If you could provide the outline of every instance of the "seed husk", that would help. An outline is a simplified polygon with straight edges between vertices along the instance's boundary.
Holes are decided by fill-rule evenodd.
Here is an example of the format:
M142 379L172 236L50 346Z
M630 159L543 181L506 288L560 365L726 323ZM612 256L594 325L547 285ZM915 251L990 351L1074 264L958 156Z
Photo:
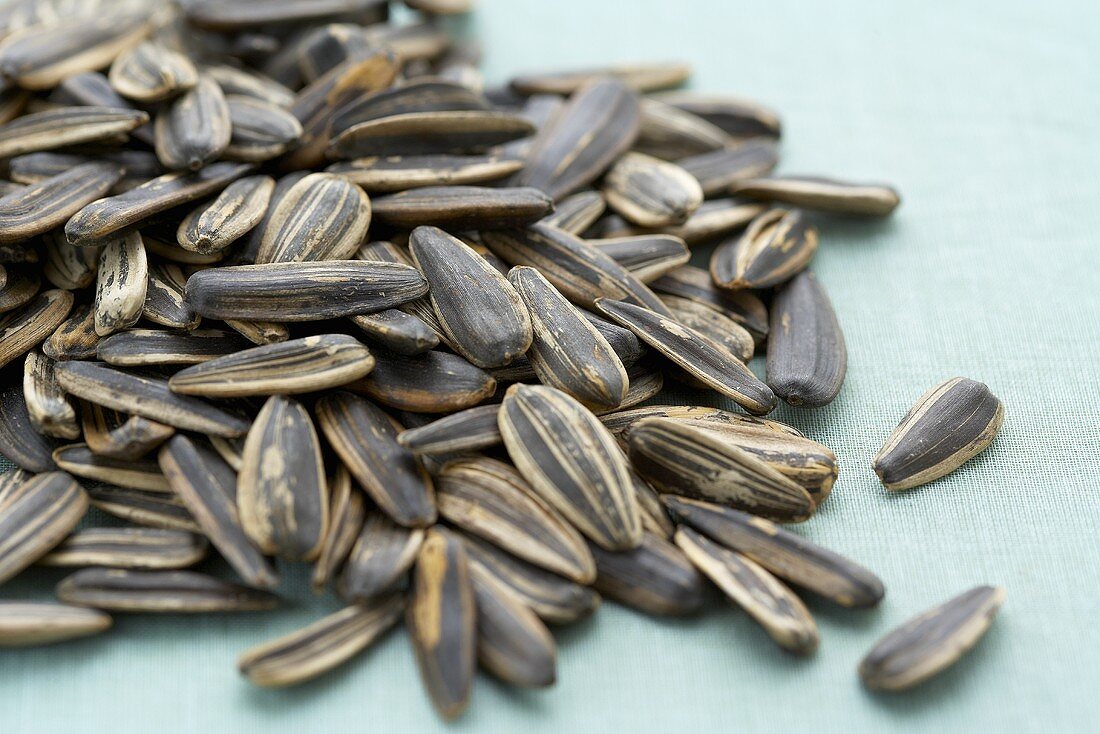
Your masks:
M525 119L505 112L484 110L442 111L404 113L357 123L342 131L332 142L329 152L334 157L353 159L376 155L419 155L452 154L456 155L482 153L497 145L533 134L536 128Z
M688 498L666 495L663 499L675 521L690 526L723 546L746 556L776 575L845 607L864 608L875 606L884 596L883 584L873 573L843 556L818 545L767 520L730 508Z
M214 201L200 205L181 221L177 233L177 241L181 248L203 254L211 254L221 252L252 230L264 218L275 184L274 178L260 175L242 178L229 185Z
M689 299L667 295L661 298L678 322L704 335L716 343L724 347L732 354L742 361L747 363L753 356L755 349L755 343L752 335L742 326L714 308Z
M79 477L102 482L110 482L119 486L156 492L170 492L171 489L155 461L150 459L120 460L95 454L83 442L59 447L53 453L54 460L59 468Z
M120 166L108 162L81 164L65 172L34 184L29 185L0 199L0 243L10 243L24 241L61 226L74 214L87 204L105 195L121 179L123 170Z
M277 395L268 399L249 430L242 455L242 465L237 481L237 503L242 526L250 539L263 553L291 560L313 561L320 552L329 523L329 497L319 438L306 408L294 399Z
M361 189L340 176L324 173L313 173L295 183L275 205L273 213L266 226L256 259L256 263L295 262L318 260L343 260L355 253L365 237L371 220L371 202Z
M432 455L458 452L475 451L500 444L502 440L497 423L499 405L486 405L467 409L451 414L417 427L407 429L398 435L397 439L400 444L419 455Z
M602 251L631 272L642 282L648 283L686 264L691 257L684 240L676 236L661 234L651 234L602 239L589 239L588 242Z
M735 198L720 198L704 201L691 217L681 225L663 230L668 234L682 238L690 246L731 233L745 226L767 209L766 205ZM611 236L610 232L604 236Z
M43 292L9 315L0 327L0 367L20 358L48 337L62 324L72 308L74 298L72 292L52 289Z
M717 288L706 270L690 265L686 265L666 274L652 283L652 287L656 292L689 299L716 309L746 329L758 341L767 336L769 327L767 310L760 298L750 291L730 291Z
M243 527L237 500L237 476L232 467L207 445L184 435L176 435L161 448L158 457L159 465L173 491L198 526L223 557L247 585L259 588L274 588L278 583L278 576L273 566L253 544Z
M804 655L812 653L818 647L819 637L815 622L803 603L794 593L758 564L745 556L720 546L689 527L681 527L676 531L675 542L695 566L730 598L760 624L780 647L794 653Z
M326 168L328 172L341 175L369 192L394 192L423 187L438 187L477 184L498 180L513 174L522 168L522 161L506 158L493 154L462 155L448 154L431 154L427 155L377 155L334 164Z
M41 284L41 279L37 269L22 264L22 266L5 266L5 282L0 288L0 314L4 314L28 303L39 291Z
M301 683L321 675L345 662L364 650L399 621L405 608L404 599L398 594L364 604L352 605L325 617L299 630L254 647L242 654L238 661L238 669L254 684L270 688L284 687Z
M737 181L761 176L770 173L778 163L778 155L775 143L769 139L760 138L750 140L734 147L704 153L679 160L676 164L697 180L707 198L730 193L731 188Z
M230 159L258 163L274 159L292 149L300 140L304 133L302 124L289 110L266 99L230 94L226 91L226 100L231 128L230 142L223 155Z
M341 465L328 475L328 488L330 499L330 507L329 511L330 523L311 576L311 584L316 594L321 594L330 580L344 564L362 528L365 516L364 494L353 488L350 473Z
M188 4L183 8L188 22L200 28L221 31L244 31L268 25L302 25L324 20L330 16L348 14L353 17L361 16L375 4L375 0L280 0L256 3L251 0L200 0Z
M281 322L311 321L383 310L406 302L427 293L427 283L417 269L405 265L356 261L317 261L260 264L214 268L197 272L188 279L186 294L195 311L209 318L259 320Z
M595 327L608 343L618 356L623 365L629 369L645 355L646 349L632 332L604 318L584 309L579 309L579 313Z
M225 319L225 323L255 345L273 344L287 341L289 337L289 331L285 324L269 322L232 319Z
M888 490L902 490L922 485L948 474L989 446L1003 422L1004 406L983 383L957 376L938 385L921 396L890 435L874 459L873 467Z
M119 134L127 133L148 122L149 116L143 111L114 108L81 106L55 108L22 116L0 127L0 158L8 158L24 154L48 150L111 138Z
M348 389L364 392L373 399L389 407L421 413L449 413L479 404L494 394L497 382L489 373L471 364L460 356L437 350L432 350L416 356L406 356L378 350L374 352L377 361L374 369L364 379L348 385Z
M201 269L201 267L219 263L229 254L225 251L205 255L187 250L178 245L171 223L163 222L159 224L148 226L143 234L147 252L160 260L154 260L154 264L175 264L181 266L191 266L189 270Z
M222 90L212 78L200 76L198 83L179 97L157 116L155 123L155 150L159 160L167 169L196 171L220 157L229 145L232 131L229 109Z
M188 57L156 41L146 41L120 54L112 63L108 77L111 85L118 94L142 104L155 103L169 98L195 87L199 80L199 74L195 66Z
M710 271L716 285L733 290L766 288L784 283L805 269L818 248L818 232L800 210L772 209L756 218L740 238L727 240L714 251L710 263Z
M88 488L91 504L102 511L135 524L155 528L182 530L198 534L203 532L189 512L179 499L172 494L104 485L99 485Z
M600 219L606 208L606 203L602 194L598 191L582 191L564 198L560 201L556 202L554 211L541 220L545 224L556 227L575 235L581 235Z
M610 552L594 546L592 550L598 571L595 588L606 597L648 614L667 616L681 616L694 613L701 608L704 598L704 579L681 550L670 542L652 533L645 533L641 544L635 549L617 552Z
M0 647L21 647L51 644L93 635L106 631L112 624L111 616L97 610L52 603L41 603L6 601L0 603Z
M231 96L242 95L269 102L283 108L287 108L294 102L294 93L283 85L256 71L218 63L205 65L202 70L217 82L222 88L227 97Z
M68 243L62 231L55 231L44 234L43 239L45 246L45 260L42 264L42 273L53 286L65 290L80 290L92 284L96 279L101 248L94 247L76 248Z
M678 493L746 510L760 516L783 522L802 522L816 510L814 500L805 489L756 456L725 441L716 435L686 423L660 418L647 418L631 426L628 439L630 459L635 469L661 493Z
M387 349L403 355L410 356L421 354L438 346L440 342L439 337L432 327L416 316L397 309L388 309L371 314L362 314L349 317L351 321L367 335L368 339L375 341Z
M426 527L435 522L437 516L432 483L427 473L417 462L414 454L397 443L396 436L402 429L398 423L364 398L344 391L325 394L317 403L315 409L318 422L328 442L354 477L380 508L399 524L410 527Z
M837 214L879 217L889 216L900 203L900 196L894 188L885 184L855 183L820 177L800 176L782 176L784 177L743 179L732 184L729 193L755 199L785 203L794 206Z
M635 150L663 160L671 161L724 148L730 146L734 141L725 131L702 118L692 113L647 97L641 101L641 125L638 138L634 146Z
M646 361L629 366L628 375L630 382L630 387L622 403L616 409L623 410L633 407L654 397L661 391L664 385L664 376L662 371Z
M344 565L337 584L338 593L344 600L365 602L398 588L415 561L425 538L425 529L402 527L380 512L373 511L367 513Z
M400 228L411 228L423 225L436 225L453 229L490 229L521 226L539 220L553 210L552 201L540 191L529 187L507 188L493 188L473 186L430 186L387 195L374 200L374 211L379 220Z
M618 159L604 177L602 190L608 206L633 223L646 227L661 227L683 223L703 202L703 191L698 181L680 166L638 152L629 152Z
M646 92L682 85L691 74L691 67L685 63L664 63L642 62L585 69L554 71L523 75L513 78L509 84L510 88L523 95L546 94L572 95L593 82L608 78L618 81L639 92Z
M977 644L989 627L1005 598L1005 591L1002 587L978 586L926 611L890 632L875 645L859 665L859 673L865 685L872 690L901 691L909 689L947 669Z
M12 496L5 501L0 519L0 584L10 579L50 551L74 529L86 512L88 505L88 496L72 477L64 472L50 471L30 478L16 488Z
M145 247L140 233L132 232L106 242L100 255L95 296L95 328L98 335L104 336L133 326L141 317L147 293L149 272Z
M477 610L477 647L479 665L506 683L527 688L539 688L552 685L556 679L556 646L552 636L544 624L513 590L489 574L472 572L472 578Z
M278 605L278 598L266 592L255 590L192 571L149 571L99 568L88 568L76 572L61 581L55 589L56 596L65 603L123 612L180 613L203 613L271 610Z
M129 415L82 400L81 414L84 439L88 447L93 453L110 458L125 460L134 460L143 457L176 433L174 428L139 416Z
M11 180L28 185L42 182L65 173L74 167L90 164L111 164L123 168L121 179L110 189L110 193L119 193L133 188L165 173L152 151L125 149L99 151L95 156L82 154L55 152L40 152L17 156L9 161ZM147 128L143 127L134 131L134 137Z
M111 335L101 340L97 349L99 359L113 366L128 367L163 365L190 365L199 364L227 354L232 354L250 345L247 341L234 333L214 329L185 332L151 329L131 329Z
M172 392L189 395L199 395L218 398L312 392L342 385L361 378L374 368L374 359L369 350L353 337L341 334L325 334L244 349L211 359L179 371L168 380Z
M644 529L646 533L651 533L667 540L672 540L675 527L665 510L659 494L631 467L631 480L638 503Z
M167 381L130 374L111 368L85 362L63 362L55 366L58 380L66 391L82 399L126 413L130 413L185 430L227 437L243 435L248 429L248 422L229 412L197 398L174 394L169 388Z
M18 467L34 473L47 472L57 468L51 456L56 442L37 431L30 417L22 386L13 386L0 393L0 453Z
M17 244L0 244L0 265L6 264L9 265L16 263L37 263L39 259L37 250L25 248L23 243ZM0 294L3 293L4 287L0 285Z
M44 355L56 360L95 358L99 338L94 329L94 312L90 305L84 304L76 307L67 318L41 344Z
M537 494L594 542L610 550L630 549L641 543L641 522L625 459L611 436L594 415L573 398L553 387L516 384L507 390L499 416L499 425L509 456Z
M477 642L475 600L467 553L457 537L440 528L428 531L417 557L406 621L424 684L438 712L446 719L453 719L462 713L468 703L476 666Z
M60 567L101 566L119 568L152 569L179 569L194 565L206 556L208 545L206 538L189 532L162 529L97 527L76 531L38 561L38 565Z
M80 427L77 421L76 411L57 382L54 372L54 362L37 350L28 353L24 363L23 386L24 397L30 420L39 432L52 437L72 440L80 437Z
M491 107L484 98L472 90L458 83L438 78L411 79L407 84L380 91L375 94L361 97L355 101L336 110L332 120L332 128L335 133L341 133L357 124L405 114L450 111L488 111Z
M660 101L696 115L720 128L736 139L744 139L757 137L774 138L779 139L781 132L780 120L775 112L752 100L722 95L711 95L688 91L676 91L659 94L655 98Z
M483 538L520 559L582 584L590 584L596 577L596 567L582 536L562 517L535 493L517 470L505 463L483 457L454 460L446 464L437 476L437 502L442 519L469 534Z

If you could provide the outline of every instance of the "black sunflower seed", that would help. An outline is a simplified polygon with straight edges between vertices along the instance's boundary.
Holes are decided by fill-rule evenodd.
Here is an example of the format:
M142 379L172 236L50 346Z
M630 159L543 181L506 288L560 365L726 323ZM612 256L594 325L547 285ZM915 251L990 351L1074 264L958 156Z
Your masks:
M194 365L236 352L249 346L248 341L234 333L215 329L186 332L148 329L130 329L102 339L97 348L97 355L100 360L117 367L135 367L155 365Z
M416 560L420 548L425 538L425 530L421 528L409 528L398 525L382 513L374 511L368 513L358 532L345 562L337 584L337 590L344 600L363 602L381 596L399 587Z
M678 86L686 81L692 71L688 64L675 62L665 63L644 62L624 64L586 69L555 71L517 76L510 81L510 87L518 93L526 95L541 93L565 95L574 94L588 84L607 78L616 80L638 91L645 92Z
M120 180L123 170L121 166L108 162L79 164L65 172L7 195L0 199L0 242L6 243L26 240L61 226L74 214L87 204L103 196Z
M196 171L221 156L229 145L232 132L232 124L224 94L216 82L208 77L201 77L193 89L187 91L158 114L155 123L155 150L160 161L167 169Z
M97 568L88 568L77 572L62 580L55 589L56 596L65 603L123 612L180 613L226 612L271 610L278 605L278 598L270 594L227 582L199 573L187 571L149 571Z
M275 186L275 180L268 176L249 176L230 184L214 201L200 205L181 221L177 233L177 241L180 247L202 254L209 254L221 252L248 233L264 218Z
M303 137L302 123L287 109L264 98L231 94L227 90L226 99L231 127L230 142L224 153L228 159L259 163L273 159L292 149Z
M340 176L316 172L305 177L296 183L275 203L272 214L266 225L255 262L266 263L348 259L357 250L366 236L372 213L370 200L361 189Z
M138 416L129 415L82 400L81 415L84 439L89 449L94 453L106 457L125 460L134 460L144 456L175 434L175 428Z
M779 161L775 142L767 139L753 139L733 147L704 153L679 160L677 164L698 181L706 197L728 194L732 185L739 180L762 176L773 170Z
M208 545L206 538L184 531L144 528L118 528L96 527L75 532L38 561L39 565L61 567L101 566L119 568L154 569L179 569L194 565L206 556Z
M644 533L641 545L632 550L612 552L593 546L592 550L597 568L596 589L606 597L649 614L669 616L682 616L698 611L703 604L705 583L704 579L681 550L670 542L652 533Z
M56 380L53 361L35 349L29 352L24 363L23 386L24 397L30 420L38 431L48 436L72 440L80 437L80 430L75 409Z
M375 155L402 155L465 154L482 153L495 146L533 134L536 129L526 119L503 112L479 110L412 112L374 119L353 125L344 130L333 140L329 152L336 158L358 158Z
M690 253L683 239L675 236L663 234L652 234L588 240L589 244L596 247L627 269L644 283L648 283L686 264L690 258Z
M106 139L129 132L148 122L149 116L143 111L118 108L81 106L56 108L25 115L0 126L0 157L6 158L39 151L44 151Z
M105 631L111 627L112 619L106 613L96 610L53 603L4 601L0 603L0 647L18 647L50 644L92 635Z
M349 385L348 389L364 392L375 400L390 407L422 413L448 413L477 405L493 395L496 389L496 380L487 372L471 364L460 356L437 350L431 350L420 355L408 356L375 350L376 366L364 379Z
M771 178L754 178L737 181L731 186L730 193L751 198L785 203L800 207L845 215L888 216L900 203L900 196L894 188L884 184L870 184L854 183L819 177L797 176L786 176Z
M556 679L556 647L553 636L535 613L524 603L523 599L506 585L491 575L474 571L471 575L475 594L477 613L477 647L479 664L499 679L512 685L537 688L552 685Z
M141 104L149 104L167 99L195 87L199 80L199 75L195 66L187 56L155 41L146 41L120 54L111 66L108 79L116 92Z
M87 510L88 497L74 479L64 472L52 471L34 476L17 486L10 497L5 500L0 518L0 583L7 581L50 551L74 529Z
M420 188L380 197L374 200L374 211L379 220L398 227L411 228L422 225L434 225L459 229L496 228L521 226L538 220L553 210L553 203L542 191L528 187L510 188L493 188L470 186L441 186Z
M800 210L773 209L756 218L741 237L727 240L714 251L710 263L710 272L716 285L733 290L766 288L784 283L806 268L818 248L818 233Z
M703 189L693 175L677 165L637 152L629 152L618 159L604 177L602 191L609 207L633 223L647 227L661 227L684 223L703 202Z

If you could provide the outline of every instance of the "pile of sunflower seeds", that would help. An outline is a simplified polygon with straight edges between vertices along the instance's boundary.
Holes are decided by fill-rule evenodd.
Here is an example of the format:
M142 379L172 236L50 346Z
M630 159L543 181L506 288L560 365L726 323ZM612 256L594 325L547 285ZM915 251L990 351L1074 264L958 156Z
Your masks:
M519 76L502 89L483 89L476 46L451 40L439 15L469 10L464 0L405 0L423 20L397 25L379 0L192 0L178 5L137 0L15 0L0 14L0 335L0 452L19 468L0 475L0 583L43 566L75 569L55 590L60 603L0 602L0 645L42 644L106 631L113 613L252 611L278 607L279 563L312 563L314 586L347 602L345 609L242 654L239 670L259 686L287 686L316 676L353 657L403 619L431 701L449 719L468 704L477 667L517 687L551 685L557 653L551 629L594 613L603 598L655 615L696 614L712 586L746 611L783 650L808 655L818 646L817 625L792 587L853 609L877 605L885 589L873 572L778 525L808 521L833 488L839 465L831 449L766 415L781 401L810 408L829 404L843 387L846 345L826 290L808 269L828 215L887 217L900 202L893 188L774 173L781 127L775 114L752 101L680 91L687 67L645 64ZM873 462L888 490L912 488L945 475L991 444L1004 407L984 384L958 377L930 389L901 421ZM906 689L950 665L980 638L1004 598L999 588L978 587L914 619L880 641L859 671L871 689ZM744 410L653 404L667 379L715 392ZM232 581L189 569L216 554L236 573ZM691 247L712 248L709 271L688 264ZM763 381L745 364L762 349L767 355Z

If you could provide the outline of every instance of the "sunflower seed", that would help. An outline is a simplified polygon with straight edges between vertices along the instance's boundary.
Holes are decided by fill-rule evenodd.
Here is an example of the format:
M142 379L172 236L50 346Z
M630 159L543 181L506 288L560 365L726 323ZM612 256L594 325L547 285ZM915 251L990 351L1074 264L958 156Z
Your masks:
M656 292L689 299L716 309L746 329L757 340L763 339L768 334L768 315L767 310L760 298L749 291L726 291L717 288L706 270L690 265L686 265L666 274L652 283L652 287Z
M158 492L170 492L171 488L154 459L120 460L95 454L83 442L59 447L53 452L53 458L58 467L79 477L102 482L109 482L122 487Z
M438 419L421 426L407 429L397 436L398 443L419 455L432 455L479 450L500 444L502 440L497 423L498 405L486 405L466 409Z
M702 334L726 349L737 358L746 363L752 358L755 349L753 336L743 327L716 309L692 300L675 296L663 296L662 300L671 311L676 321Z
M746 556L776 575L845 607L854 608L872 607L882 599L885 593L882 583L874 574L850 560L763 519L737 510L683 497L665 496L664 500L675 521L690 526L722 545Z
M978 586L912 619L890 632L875 645L859 665L859 673L865 685L872 690L900 691L909 689L947 669L975 646L988 629L1005 598L1003 587Z
M229 145L232 132L232 125L225 97L217 83L208 77L200 77L194 88L184 93L157 116L155 124L155 151L161 163L170 170L186 169L196 171L220 157Z
M18 88L6 85L0 85L4 87L0 92L0 126L18 117L25 109L30 98L29 92Z
M780 121L775 112L751 100L717 95L704 95L697 92L678 91L662 93L656 96L657 100L698 116L718 127L738 140L756 137L779 138L781 133Z
M659 494L631 467L631 478L642 519L643 527L646 533L651 533L667 540L671 540L675 531L675 527L664 508Z
M289 337L289 331L285 325L271 322L225 319L225 323L243 336L249 341L257 345L271 344L288 341Z
M554 205L544 193L530 187L497 189L472 186L443 186L419 188L374 199L374 211L379 220L398 227L411 228L422 225L433 225L462 229L515 227L536 221L552 211Z
M874 469L887 489L900 490L920 486L950 473L991 444L1003 421L1004 406L983 383L957 376L940 384L922 395L891 434L874 459Z
M251 69L244 69L224 64L209 64L203 67L203 71L217 82L227 96L243 95L269 102L283 108L289 107L294 102L294 93L279 83Z
M346 392L328 393L318 401L315 408L318 422L328 442L360 485L383 511L401 525L412 527L425 527L435 522L437 516L431 479L412 453L397 443L396 436L402 429L399 424L367 400Z
M314 262L273 263L215 268L197 272L188 279L186 294L195 311L209 318L264 320L282 322L308 321L384 310L423 295L427 290L427 283L416 268L397 264L354 261Z
M42 273L53 286L65 290L77 290L85 288L95 282L101 248L94 247L76 248L68 243L62 232L54 231L42 236L45 243L45 260L42 266Z
M232 333L219 330L199 330L183 333L165 330L141 329L131 329L102 339L97 349L99 359L113 366L130 367L161 365L190 365L199 364L223 355L235 353L249 345L246 340Z
M757 217L740 238L727 240L714 251L710 263L712 278L719 287L731 289L764 288L782 284L805 269L816 251L818 244L818 233L800 210L773 209Z
M724 441L716 435L686 423L660 418L648 418L632 426L628 437L630 458L635 469L659 491L667 493L676 492L746 510L760 516L786 522L802 522L815 511L815 503L806 490L756 456Z
M0 244L0 265L4 264L23 263L35 263L39 261L38 252L33 249L28 249L23 246L24 242L17 244ZM3 297L4 286L0 284L0 298Z
M76 307L68 318L61 323L42 344L42 350L45 355L56 360L83 359L95 358L99 337L94 328L94 311L88 303Z
M645 227L660 227L683 223L703 202L703 192L698 181L689 173L675 164L635 152L629 152L618 159L604 177L602 190L608 205L631 222Z
M662 371L651 364L638 362L628 368L628 375L630 382L630 386L626 396L623 401L616 410L625 410L656 396L664 386L664 379Z
M328 476L328 488L330 499L329 517L331 521L322 546L321 552L315 562L311 582L314 592L318 594L322 593L329 581L344 564L358 537L364 523L365 511L363 496L357 488L353 488L350 474L344 466L339 466Z
M177 241L182 248L203 254L221 252L252 230L264 218L275 184L274 179L269 176L250 176L230 184L213 202L201 205L182 220L178 228Z
M680 226L665 229L665 233L682 238L689 246L719 237L733 232L745 226L767 209L765 205L734 198L723 198L704 201L691 217ZM611 236L610 232L604 236Z
M759 623L780 647L798 654L810 654L818 647L819 639L816 624L801 600L770 573L746 556L724 548L688 527L682 527L676 531L675 541L695 566L737 604Z
M23 485L34 476L32 473L22 469L11 469L0 473L0 510L4 509L8 503L18 497Z
M402 113L355 124L342 131L333 141L329 151L336 158L358 158L375 155L401 155L468 154L483 153L494 146L533 134L536 129L527 120L507 113L481 110L443 111Z
M678 547L657 535L645 533L641 545L634 549L618 552L610 552L594 546L592 550L598 571L595 588L606 597L648 614L668 616L688 615L701 609L704 598L704 579Z
M149 264L145 298L142 308L142 317L151 322L162 326L189 331L196 329L202 318L192 310L185 297L186 276L179 265L155 261ZM142 238L147 246L151 240L147 238Z
M336 588L344 600L364 602L384 594L398 587L415 562L425 537L425 531L420 528L408 528L398 525L380 512L368 512L346 560Z
M250 0L197 0L186 5L184 9L188 21L201 28L222 31L240 31L267 25L300 25L320 21L332 16L346 14L359 17L372 9L378 0L280 0L257 3Z
M555 204L555 210L540 221L545 224L556 227L576 235L581 235L593 225L605 211L606 203L601 193L597 191L583 191L564 198Z
M333 23L312 30L303 37L295 51L302 77L307 82L313 81L342 63L366 54L371 49L362 27L356 23Z
M74 298L72 292L60 290L48 290L40 294L28 303L8 316L0 327L0 367L21 357L51 335L63 322L71 310Z
M75 439L80 436L80 427L77 421L75 410L56 380L53 361L36 351L32 351L27 354L24 364L23 387L24 397L30 420L37 430L46 435L58 438Z
M351 321L367 335L368 339L376 341L385 348L406 356L418 355L438 346L440 341L435 331L419 317L396 309L388 309L372 314L362 314L349 317Z
M50 551L74 529L86 512L89 498L72 477L63 472L51 471L31 478L17 488L14 495L5 503L0 521L0 584L10 579Z
M900 203L900 196L894 188L884 184L860 184L819 177L799 176L787 176L771 178L753 178L734 182L729 193L750 198L786 203L795 206L838 214L887 217Z
M9 312L26 304L37 294L41 285L41 279L36 269L25 266L10 266L5 268L5 283L0 288L0 314Z
M332 173L341 175L369 192L395 192L422 187L437 187L476 184L502 179L517 172L522 166L522 162L492 154L470 155L435 154L431 155L392 155L363 157L329 166L326 170Z
M187 571L148 571L96 568L89 568L78 571L64 579L57 586L55 592L60 600L67 603L121 612L196 613L270 610L277 606L278 598L270 594L227 582L199 573Z
M107 241L100 256L95 297L95 328L98 335L104 336L133 326L141 317L147 293L149 273L146 251L140 233L133 232Z
M535 688L552 685L556 679L556 647L553 637L539 618L523 601L521 597L500 581L488 574L471 572L477 611L477 647L479 664L499 679L512 685Z
M156 103L192 89L199 82L199 74L191 60L186 56L155 41L146 41L120 54L111 66L108 78L112 87L120 94L141 104Z
M74 214L87 204L103 196L122 176L122 168L112 163L87 163L73 168L66 172L29 186L0 199L0 242L14 242L23 241L61 226Z
M599 249L627 269L641 281L648 283L687 263L690 258L690 254L683 240L674 236L662 234L654 234L602 239L589 239L589 244Z
M405 4L411 8L430 15L460 14L469 12L473 10L474 4L473 0L408 0Z
M155 528L181 530L199 534L203 532L189 512L179 499L173 495L156 492L103 485L89 488L88 492L92 505L105 512L135 524Z
M153 569L178 569L194 565L206 557L207 541L204 537L183 531L140 528L87 528L86 529L75 532L38 561L39 565L61 567L101 566L120 568Z
M13 386L0 393L0 454L22 469L35 473L46 472L57 469L51 456L56 443L51 439L39 433L31 420L22 387Z
M468 88L454 82L436 78L422 80L414 79L403 85L380 91L371 95L365 95L335 111L332 121L332 131L339 134L358 124L405 114L453 111L490 111L490 106L485 99ZM389 150L384 155L393 155Z
M697 180L707 198L729 193L731 188L737 181L761 176L770 173L778 163L778 156L775 143L767 139L752 139L734 147L723 149L684 158L677 161L677 165Z
M243 435L248 429L248 422L229 412L199 399L175 394L170 391L167 381L138 376L95 364L79 362L62 362L55 369L61 386L72 395L122 412L134 414L181 429L228 437Z
M68 153L48 152L31 153L10 159L10 174L13 180L29 185L43 182L53 177L60 176L76 166L109 163L123 168L122 178L110 189L110 193L116 194L136 187L164 173L155 155L151 151L123 149L115 151L101 151L95 156ZM146 128L139 128L133 132L135 136Z
M0 603L0 647L20 647L50 644L92 635L105 631L111 627L112 621L110 616L100 611L51 603L39 603L7 601Z
M237 475L229 465L211 448L184 435L177 435L168 441L158 454L159 465L173 491L214 546L247 585L259 588L274 588L278 582L278 576L267 558L254 546L243 528L237 501Z
M641 124L638 138L633 149L663 160L671 161L728 147L733 143L733 139L722 129L692 113L647 97L641 101Z
M292 149L303 136L302 123L292 114L281 106L265 99L231 94L227 90L226 99L231 127L230 143L225 150L225 156L231 159L258 163L273 159Z
M682 85L688 78L692 70L687 63L633 63L596 68L548 72L514 77L509 86L518 93L526 95L544 93L566 95L574 94L593 82L609 78L620 82L637 91L646 92Z
M432 350L416 356L405 356L392 353L376 352L376 366L365 378L347 387L365 393L375 400L389 407L423 413L449 413L476 405L493 395L496 389L496 382L490 374L468 362L460 356L437 350Z
M176 429L138 416L130 416L106 407L82 401L81 412L84 439L88 447L93 453L110 458L132 461L146 455L174 434Z
M0 158L8 158L19 155L112 138L117 135L129 132L148 122L149 118L146 112L117 108L78 106L74 107L61 107L22 116L3 125L0 129Z
M400 620L405 607L404 599L398 594L364 605L352 605L325 617L301 629L250 649L241 656L238 662L239 670L254 684L271 688L298 684L323 674L345 662L364 650Z
M277 203L266 227L256 259L256 263L293 262L312 260L339 260L348 258L356 251L366 235L371 218L371 203L363 191L340 176L316 172L295 183Z

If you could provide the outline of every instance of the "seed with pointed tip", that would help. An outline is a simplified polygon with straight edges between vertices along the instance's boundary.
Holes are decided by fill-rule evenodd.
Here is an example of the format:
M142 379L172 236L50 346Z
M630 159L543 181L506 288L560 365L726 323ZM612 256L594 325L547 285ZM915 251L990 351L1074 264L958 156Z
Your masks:
M442 154L425 155L397 155L371 156L331 165L326 170L331 173L340 174L369 192L396 192L423 187L434 187L479 184L501 179L515 173L522 168L522 161L505 158L497 154L464 155Z
M171 103L157 115L155 123L155 148L159 161L169 170L186 170L196 171L220 157L229 145L232 131L229 109L220 86L209 76L200 76L196 85Z
M87 204L105 195L122 177L123 170L121 166L108 162L89 162L75 167L3 197L0 201L0 243L20 242L62 226L74 214Z
M274 204L271 216L266 224L259 250L256 256L256 263L293 262L317 260L342 260L351 257L365 238L371 219L371 202L363 191L343 177L325 173L315 173L306 176L296 183Z
M883 184L854 183L819 177L799 176L782 176L784 177L744 179L733 183L729 192L740 196L786 203L796 206L839 214L870 216L888 216L900 203L900 196L893 187Z
M637 152L630 152L621 157L604 177L603 192L609 206L631 222L644 227L661 227L683 223L703 202L703 191L698 181L680 166Z
M23 647L50 644L92 635L105 631L112 626L111 616L101 611L53 603L44 603L5 601L0 603L0 647Z
M636 235L603 239L589 239L588 242L599 249L626 268L643 282L648 283L687 263L690 258L690 253L684 241L676 236L664 234Z
M669 616L680 616L690 614L700 609L704 599L704 579L681 550L670 542L652 533L645 533L641 545L634 549L620 552L610 552L597 547L592 548L598 572L595 588L608 598L649 614Z
M158 102L190 89L198 83L199 75L195 66L187 56L156 41L146 41L120 54L112 63L108 77L111 85L119 94L142 104Z
M375 350L376 366L363 380L347 385L348 389L364 392L378 402L390 407L422 413L448 413L479 404L491 396L496 389L496 381L489 373L471 364L460 356L438 350L431 350L420 355L408 356Z
M691 66L685 63L673 62L656 63L652 62L637 62L585 69L556 70L521 75L511 79L509 87L522 95L543 94L571 95L593 81L608 78L616 80L639 92L645 92L678 86L686 81L691 73Z
M175 433L175 428L138 416L130 415L86 401L82 401L81 408L82 427L85 441L92 453L116 459L132 460L140 458L156 448Z
M812 272L806 271L796 276L779 291L773 300L767 348L767 383L776 394L792 405L817 407L830 403L839 393L846 375L847 355L845 340L828 295Z
M498 445L502 440L498 425L499 405L485 405L459 411L417 427L407 429L397 436L398 442L418 455L443 454L454 452L473 451Z
M652 287L657 293L683 297L714 308L749 331L758 342L766 337L769 329L767 309L759 297L750 291L731 291L720 289L715 285L710 275L706 270L690 265L685 265L664 275L651 283Z
M67 603L113 611L167 613L192 613L258 611L270 610L278 606L278 598L266 592L255 590L192 571L150 571L98 568L87 568L68 576L57 585L55 592L58 598Z
M203 254L221 252L252 230L264 218L276 182L269 176L258 175L243 178L232 183L212 202L203 203L181 220L177 233L177 243L185 249Z
M556 646L552 636L544 624L514 591L491 575L472 573L477 611L478 660L481 666L506 683L523 687L545 687L553 684L556 679Z
M0 583L7 581L50 551L74 529L86 512L88 505L88 496L71 476L63 472L51 471L33 477L15 487L10 497L4 501L0 515Z
M54 149L111 138L116 135L128 133L149 121L147 113L137 110L107 107L75 106L71 107L58 107L25 115L0 126L0 157L5 159L24 154Z
M503 112L480 110L452 111L440 111L403 113L355 124L340 133L333 141L329 151L335 158L356 158L374 155L411 155L479 153L506 142L531 135L536 130L526 119Z
M368 513L345 562L337 584L337 590L341 597L349 601L366 601L387 593L400 586L407 573L414 563L425 537L425 531L421 528L408 528L398 525L381 512L373 511Z
M374 202L374 211L379 220L396 227L411 228L423 225L435 225L453 230L478 229L494 229L522 226L540 219L552 211L553 203L542 191L529 187L493 188L473 186L433 186L404 191L376 198Z
M727 240L714 251L710 263L710 271L715 283L720 287L734 290L745 289L759 289L778 285L785 282L806 268L816 251L818 244L818 233L800 210L772 209L756 218L740 238Z
M52 289L41 293L12 314L6 314L0 329L0 367L22 357L56 330L62 323L71 310L74 299L72 292Z
M184 531L126 527L97 527L76 531L38 561L39 565L57 567L103 566L121 568L156 569L175 569L188 567L202 560L206 555L208 544L205 537Z

